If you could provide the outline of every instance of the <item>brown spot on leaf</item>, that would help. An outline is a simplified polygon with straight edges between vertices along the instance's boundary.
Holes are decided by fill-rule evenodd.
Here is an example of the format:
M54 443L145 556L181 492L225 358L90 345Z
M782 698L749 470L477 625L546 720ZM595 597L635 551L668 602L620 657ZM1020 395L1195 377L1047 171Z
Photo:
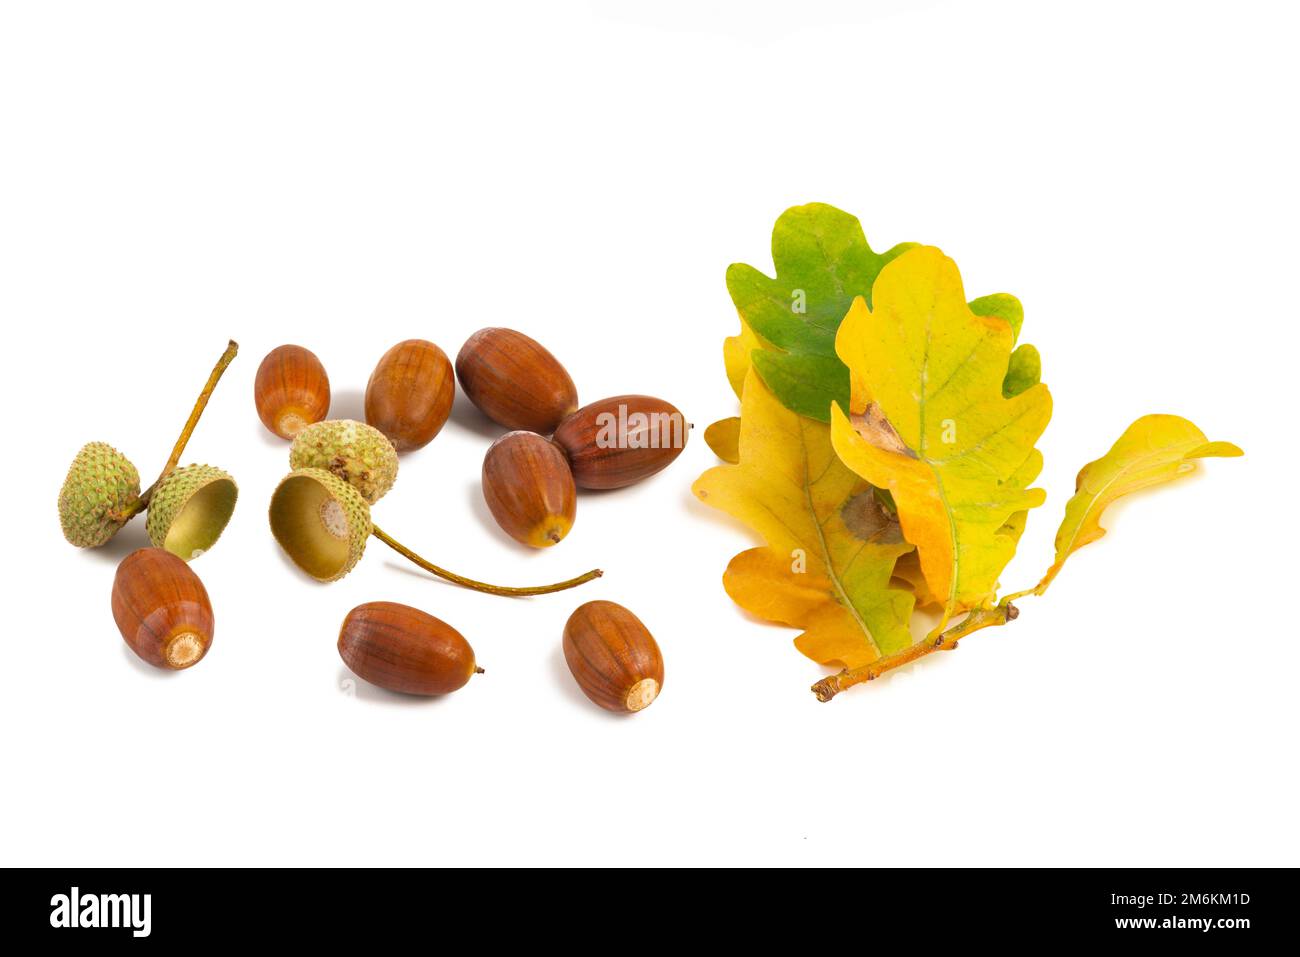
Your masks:
M902 440L877 403L870 403L862 413L854 413L851 417L851 423L855 430L867 441L877 448L914 458L915 454Z
M845 502L841 509L841 517L849 531L857 538L864 541L897 524L885 510L877 499L873 489L868 488Z

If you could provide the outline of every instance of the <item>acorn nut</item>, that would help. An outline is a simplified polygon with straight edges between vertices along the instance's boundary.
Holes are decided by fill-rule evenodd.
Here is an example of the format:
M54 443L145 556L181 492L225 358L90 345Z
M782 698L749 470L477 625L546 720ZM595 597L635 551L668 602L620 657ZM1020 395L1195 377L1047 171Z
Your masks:
M690 426L675 407L663 400L643 395L622 395L603 399L585 406L566 418L555 431L553 441L566 452L577 487L588 489L612 489L628 486L662 470L680 454L686 443Z
M287 344L275 348L264 358L257 371L254 384L255 402L259 417L267 429L282 438L291 439L306 426L324 420L329 412L331 397L329 380L323 365L316 355L302 346Z
M545 435L551 434L563 418L578 408L577 390L567 371L551 353L535 340L515 330L494 327L479 330L465 342L456 359L455 374L470 401L494 422L513 430L526 430Z
M381 357L368 382L365 397L366 422L385 434L398 452L412 451L427 445L440 431L449 417L455 395L455 376L448 356L435 344L426 340L412 339L396 344Z
M575 610L566 623L563 635L563 652L570 671L586 696L600 707L613 712L632 713L643 710L653 702L662 688L664 677L663 659L657 643L641 621L627 608L612 602L599 600L586 603Z
M210 647L214 630L214 618L208 595L200 579L182 559L162 548L142 548L128 555L118 566L111 594L112 614L123 638L134 653L154 667L176 670L189 668L202 659Z
M576 487L564 454L547 439L533 432L515 430L498 439L488 450L482 467L482 487L484 498L495 520L506 533L523 544L538 548L547 547L559 543L573 526L576 508Z
M439 619L415 608L391 602L372 602L358 606L348 613L342 625L337 643L339 652L346 666L364 680L394 692L417 695L439 695L451 693L463 687L474 674L484 672L476 664L472 647L458 631Z

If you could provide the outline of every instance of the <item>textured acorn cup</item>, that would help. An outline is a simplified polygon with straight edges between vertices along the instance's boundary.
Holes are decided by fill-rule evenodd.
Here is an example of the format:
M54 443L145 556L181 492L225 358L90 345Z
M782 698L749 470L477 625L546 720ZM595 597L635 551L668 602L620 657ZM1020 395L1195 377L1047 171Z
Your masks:
M257 371L254 384L255 402L259 417L268 430L282 438L291 439L306 426L324 420L328 414L331 398L329 379L323 365L316 355L302 346L288 344L277 347L264 358Z
M324 582L334 581L347 575L363 555L372 528L368 504L356 489L326 470L310 468L294 471L282 480L273 493L269 511L271 529L276 540L298 567L317 580Z
M80 450L70 467L59 495L59 514L63 534L70 543L79 547L98 547L106 543L118 532L133 513L132 509L140 495L140 481L137 469L127 458L111 446L102 442L90 442Z
M552 440L566 452L577 486L587 489L612 489L628 486L662 470L680 454L686 443L690 426L675 407L663 400L643 395L622 395L603 399L585 406L565 419L556 430Z
M290 449L290 464L293 469L316 468L328 470L358 490L368 503L372 505L392 488L398 472L398 453L382 432L366 424L350 420L332 420L307 426L295 437Z
M494 421L510 429L526 430L549 436L561 421L578 407L577 390L567 371L551 353L530 337L510 329L493 327L479 330L466 341L456 359L456 375L466 394L477 408Z
M596 704L610 712L632 713L643 710L655 700L663 686L664 668L661 652L653 637L640 620L626 608L610 601L591 601L577 608L567 621L563 635L563 651L569 668L582 691Z
M357 606L345 617L338 639L338 650L346 666L364 680L391 691L416 695L439 695L451 693L464 686L474 674L483 672L476 665L472 647L458 631L439 619L415 608L391 602L373 602Z
M126 643L141 659L159 668L178 670L190 667L202 659L210 647L214 631L214 618L209 598L203 583L186 563L168 551L158 548L142 548L128 555L118 566L112 590L111 602L114 619Z
M412 338L397 344L385 353L370 376L365 395L365 421L386 435L398 452L417 450L436 438L449 416L455 396L455 378L450 360L435 343Z
M576 490L573 478L563 452L547 439L535 433L516 430L498 439L488 450L482 467L482 490L489 509L500 527L513 538L526 545L539 548L557 544L567 535L573 524L576 510Z
M165 549L185 561L196 558L215 544L227 525L233 513L238 495L237 487L232 477L221 469L205 465L191 465L173 471L158 484L149 502L146 527L151 543L156 547Z

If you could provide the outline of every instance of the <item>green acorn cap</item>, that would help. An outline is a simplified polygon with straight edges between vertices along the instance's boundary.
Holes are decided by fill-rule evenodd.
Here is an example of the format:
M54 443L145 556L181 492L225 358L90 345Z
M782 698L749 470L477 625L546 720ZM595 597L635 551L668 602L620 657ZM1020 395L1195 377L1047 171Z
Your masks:
M190 465L173 471L160 482L150 500L146 525L149 538L154 546L163 548L186 561L196 558L215 544L227 525L235 508L238 491L233 478L223 470L206 465Z
M293 469L317 468L329 471L358 490L366 501L372 505L392 488L398 472L398 457L395 448L382 432L364 423L352 420L330 420L309 425L296 435L290 448L290 464Z
M280 482L272 496L269 513L273 535L290 558L304 571L319 581L332 582L347 575L363 554L372 529L369 506L358 490L326 469L305 468L293 471Z
M69 469L59 496L59 513L63 534L70 543L79 547L98 547L109 541L126 522L118 516L134 505L140 494L140 481L137 469L124 455L108 444L101 442L90 442L80 450Z

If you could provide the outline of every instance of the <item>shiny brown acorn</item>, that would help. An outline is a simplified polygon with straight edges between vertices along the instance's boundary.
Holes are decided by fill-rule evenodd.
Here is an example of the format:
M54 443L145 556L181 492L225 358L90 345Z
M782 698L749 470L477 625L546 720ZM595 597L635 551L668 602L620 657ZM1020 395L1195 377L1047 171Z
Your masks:
M549 547L560 542L573 526L576 510L576 487L563 452L545 437L526 431L513 431L499 439L487 450L482 469L482 491L489 509L500 527L519 542L537 548Z
M686 442L690 426L675 407L663 400L643 395L622 395L603 399L585 406L563 420L554 433L553 441L565 451L577 486L588 489L614 489L633 484L665 468L680 454Z
M305 427L325 419L329 412L331 397L329 379L322 364L316 355L302 346L287 344L272 350L263 360L256 373L254 389L256 406L260 419L269 430L282 438L291 439Z
M391 691L416 695L439 695L451 693L464 686L474 674L484 672L476 666L473 650L464 637L447 623L418 609L391 602L370 602L353 608L343 621L338 640L338 650L346 666L364 680Z
M214 631L214 618L209 598L203 583L185 561L162 548L142 548L128 555L118 566L112 590L111 602L114 619L127 645L143 660L156 667L177 670L188 668L202 659L209 649Z
M367 423L386 435L398 452L412 451L423 447L435 438L449 417L455 394L455 376L448 356L435 344L426 340L410 339L393 346L382 356L369 379L365 395L365 415Z
M614 712L638 712L649 706L661 691L664 679L663 659L656 641L640 620L626 608L610 601L591 601L577 608L567 621L563 635L563 651L569 668L582 691L598 706Z
M561 363L539 343L522 333L506 328L493 327L479 330L466 341L456 359L456 376L470 401L493 421L510 429L530 431L545 435L551 434L563 418L578 408L577 391L572 379Z

